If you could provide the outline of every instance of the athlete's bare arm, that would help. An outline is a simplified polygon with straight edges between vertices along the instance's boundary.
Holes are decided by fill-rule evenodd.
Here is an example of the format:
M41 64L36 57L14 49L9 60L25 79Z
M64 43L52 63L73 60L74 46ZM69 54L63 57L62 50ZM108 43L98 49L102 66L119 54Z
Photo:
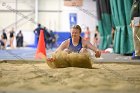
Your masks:
M90 49L95 52L95 56L98 57L102 56L101 55L101 51L93 45L88 41L87 41L83 39L82 38L83 47L88 48L86 49Z
M68 39L64 41L63 41L60 46L56 49L55 53L61 51L62 51L67 48L68 48L69 44L69 39Z
M56 53L62 51L67 48L68 48L69 44L69 39L68 39L64 41L63 41L59 47L58 47L54 53ZM53 62L55 59L53 58L47 58L47 61Z

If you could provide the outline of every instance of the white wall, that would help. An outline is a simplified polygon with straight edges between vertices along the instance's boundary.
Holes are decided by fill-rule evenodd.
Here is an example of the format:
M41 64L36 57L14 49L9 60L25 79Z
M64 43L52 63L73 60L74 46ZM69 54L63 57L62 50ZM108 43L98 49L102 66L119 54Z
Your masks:
M62 0L43 0L39 1L39 10L48 10L53 12L41 12L39 14L39 22L51 29L56 31L65 32L70 30L69 14L72 13L77 13L77 24L79 24L82 28L83 32L84 32L87 26L88 26L91 32L91 42L93 42L94 32L95 26L97 25L96 12L96 5L95 1L91 0L83 0L83 6L79 7L72 7L64 6L64 1ZM54 12L55 11L62 11L60 12Z
M56 12L62 10L59 8L63 5L59 2L61 2L64 0L40 0L39 3L39 10L43 11L42 10L47 11L45 12L39 12L39 23L43 24L43 26L45 26L50 29L58 31L61 31L60 26L61 23L60 22L61 18L60 19L61 14L60 16L60 12Z
M64 6L64 1L62 0L40 0L39 3L39 10L46 10L53 11L51 12L40 12L39 15L39 22L46 26L52 28L50 29L54 29L54 28L58 31L69 31L69 13L77 13L77 24L81 25L82 27L87 26L93 30L95 27L97 20L96 22L96 18L91 15L92 14L96 16L96 6L95 2L92 1L94 0L83 0L83 6L79 8L75 7L70 7ZM54 11L63 11L61 12L53 12ZM89 10L87 11L89 12L85 12L85 10ZM83 10L81 9L85 9ZM54 26L55 24L55 28Z
M61 26L62 24L61 28L62 32L63 30L66 31L64 30L68 31L69 29L69 13L77 13L77 24L79 24L83 28L87 26L89 26L90 29L93 30L96 24L96 18L92 17L91 13L92 15L93 13L96 17L96 6L95 2L92 1L94 0L83 0L83 6L78 8L79 7L70 7L62 6L63 14L62 12L61 17L65 19L66 20L61 20ZM89 10L87 12L83 11L85 10ZM88 14L89 13L91 14ZM68 23L65 23L66 22Z
M69 27L70 27L69 20L69 13L77 13L77 24L78 24L82 27L83 33L85 30L86 26L89 26L89 28L91 32L92 35L91 36L93 39L94 30L97 23L96 17L94 17L92 16L94 15L96 16L96 6L95 2L92 1L94 0L83 0L83 6L78 8L76 7L70 7L64 6L64 0L38 0L39 9L40 11L38 15L38 21L44 26L45 26L50 29L57 31L65 32L70 30ZM22 20L17 23L17 26L13 25L10 27L5 30L9 30L8 31L13 27L17 27L16 32L17 30L16 34L19 30L22 30L25 38L24 40L26 43L27 44L33 44L34 42L34 36L33 31L36 25L36 24L32 23L34 22L28 21L31 18L35 19L35 14L30 15L31 11L29 10L33 10L34 12L35 6L35 0L18 0L17 9L27 11L25 12L21 11L20 13L26 16L27 15L29 15L26 19L22 16L20 15L16 15L16 13L14 12L1 12L0 15L0 31L4 28L16 22L16 20ZM16 0L1 0L0 3L0 10L8 10L6 7L6 5L9 6L10 6L14 9L16 9L16 3L15 5ZM7 4L4 6L1 4L3 4L4 1ZM86 10L88 11L85 11Z

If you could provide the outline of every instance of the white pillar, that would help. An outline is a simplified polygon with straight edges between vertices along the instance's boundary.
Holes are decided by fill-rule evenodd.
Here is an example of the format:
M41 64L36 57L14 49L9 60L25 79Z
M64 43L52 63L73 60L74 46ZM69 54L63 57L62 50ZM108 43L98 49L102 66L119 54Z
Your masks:
M17 14L18 6L18 0L15 0L15 11L16 9L15 16L15 29L13 30L17 31L17 26L18 22L17 24L18 18Z
M38 0L35 0L35 19L34 19L36 23L38 23ZM37 25L38 24L36 24L36 25Z

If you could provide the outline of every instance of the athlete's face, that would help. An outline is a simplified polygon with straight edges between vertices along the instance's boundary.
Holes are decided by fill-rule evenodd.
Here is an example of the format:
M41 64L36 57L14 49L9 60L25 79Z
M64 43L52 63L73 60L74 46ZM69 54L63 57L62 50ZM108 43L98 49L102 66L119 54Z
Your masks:
M72 28L71 31L71 37L74 38L79 37L80 36L80 32L79 29L76 29Z

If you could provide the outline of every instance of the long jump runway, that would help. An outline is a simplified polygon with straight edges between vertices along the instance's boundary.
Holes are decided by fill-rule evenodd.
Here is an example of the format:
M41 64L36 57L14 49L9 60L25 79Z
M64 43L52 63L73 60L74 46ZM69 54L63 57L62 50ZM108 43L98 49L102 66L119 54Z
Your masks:
M35 60L34 55L35 57L36 49L37 48L19 48L15 49L1 50L0 51L0 60ZM110 53L102 53L102 54L101 58L93 58L95 63L101 62L108 63L113 63L111 62L115 63L113 62L120 63L124 63L122 62L126 63L130 63L131 62L139 64L140 62L140 60L133 60L132 61L131 56L126 56L118 54ZM54 51L56 49L49 50L51 49L47 50L46 49L47 56L51 56L51 55Z
M93 69L79 68L74 67L64 68L50 69L45 62L42 62L42 60L35 60L34 57L36 50L35 48L20 48L18 49L14 49L0 50L0 93L53 93L139 93L140 89L140 60L131 60L131 56L125 56L117 54L109 53L103 53L101 57L97 59L93 57ZM52 53L55 49L51 50L46 50L47 52L47 56L51 56Z

